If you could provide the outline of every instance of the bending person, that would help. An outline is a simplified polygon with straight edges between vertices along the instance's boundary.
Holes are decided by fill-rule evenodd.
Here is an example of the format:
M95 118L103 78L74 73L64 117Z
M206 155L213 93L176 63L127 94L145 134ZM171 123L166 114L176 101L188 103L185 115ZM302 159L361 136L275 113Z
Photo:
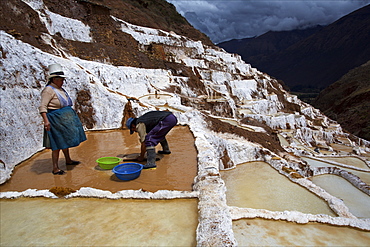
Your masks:
M152 168L156 167L155 161L156 157L155 147L160 143L163 150L158 153L165 154L171 154L166 137L167 133L177 124L177 119L171 112L165 111L152 111L146 113L142 116L138 118L129 118L126 123L126 127L130 130L130 134L133 134L134 132L138 132L141 144L141 150L140 155L138 158L139 162L144 160L145 151L147 154L147 162L145 166L144 164L144 169Z
M72 160L69 153L69 148L77 146L82 142L86 140L86 136L79 118L76 113L72 108L72 101L67 92L62 87L64 82L65 76L60 64L53 64L49 66L48 82L41 94L41 102L39 107L39 111L44 121L44 131L43 146L46 148L52 149L52 163L53 167L52 172L55 175L62 175L66 172L59 168L58 163L60 150L62 150L64 154L66 162L66 165L77 165L81 162Z

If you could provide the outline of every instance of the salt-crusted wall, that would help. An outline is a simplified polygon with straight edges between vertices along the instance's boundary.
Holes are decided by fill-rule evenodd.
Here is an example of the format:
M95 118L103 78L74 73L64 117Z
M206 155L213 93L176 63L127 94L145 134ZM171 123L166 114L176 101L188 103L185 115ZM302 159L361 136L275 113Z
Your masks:
M161 105L166 105L174 110L180 124L188 125L194 136L198 155L198 174L194 182L194 192L159 191L155 193L139 191L124 191L113 193L92 188L82 188L69 197L134 198L150 199L199 198L199 224L197 230L197 242L199 246L232 246L237 244L232 229L232 220L257 217L277 220L282 219L300 223L319 222L349 226L369 230L369 223L353 216L343 202L324 191L305 178L315 173L330 173L329 169L313 170L291 154L302 155L315 145L324 145L337 141L338 136L348 138L340 126L323 115L317 110L284 91L277 81L253 68L236 55L227 53L219 48L205 46L199 41L194 41L171 32L136 26L112 16L112 20L121 27L121 31L132 36L138 43L140 48L154 44L162 47L166 61L180 64L198 78L198 89L181 70L152 69L118 66L86 60L69 55L51 35L58 33L65 39L83 42L93 42L89 27L78 21L51 12L43 4L42 0L23 0L38 13L49 33L42 34L41 39L52 46L58 56L46 53L0 30L0 60L1 66L0 119L0 184L10 178L13 168L19 163L41 150L43 130L42 120L38 112L41 91L46 84L47 66L53 63L61 63L67 76L64 86L74 100L74 107L79 114L86 130L121 128L125 107L129 99L134 113L140 115ZM260 209L244 209L228 206L226 200L226 187L219 170L235 168L239 164L256 160L266 162L294 182L300 184L327 201L329 205L340 217L316 216L293 212L271 212ZM288 143L284 148L287 152L275 153L263 145L233 134L211 131L205 122L208 116L238 123L245 118L255 119L287 138ZM37 196L54 197L50 191L36 191L31 189L26 191L0 194L6 198L25 196ZM370 146L369 142L360 140L351 144L359 153ZM369 189L354 177L344 174L347 179L364 191ZM266 133L265 127L250 126L254 131ZM154 99L149 96L157 93L166 94L164 98ZM300 149L297 145L304 145L306 149ZM332 169L334 174L342 172Z
M55 49L61 53L63 57L51 55L18 40L1 30L1 58L2 68L1 79L2 89L0 93L2 118L0 135L2 143L0 158L4 165L0 166L2 183L8 178L14 166L41 149L42 120L37 111L41 91L46 84L47 66L53 63L61 63L68 77L65 83L65 87L75 101L74 108L87 118L82 120L86 129L108 129L121 127L124 106L129 98L138 98L147 94L152 94L175 85L182 90L173 94L169 103L181 108L181 97L189 97L203 99L216 94L225 102L214 107L212 114L224 115L226 110L230 110L233 118L251 117L263 122L274 129L283 129L290 128L297 131L294 137L311 144L316 141L331 142L334 134L342 133L340 126L329 131L322 129L312 129L311 117L324 117L316 110L288 94L267 75L260 72L244 62L237 55L227 53L220 49L208 47L199 42L172 33L132 25L112 16L112 19L121 24L122 32L128 33L142 45L160 43L167 51L171 51L171 57L174 61L184 64L200 74L200 82L204 83L206 90L202 96L187 85L189 78L173 74L171 70L155 69L143 69L131 67L122 67L85 60L69 56L55 44ZM27 3L40 14L40 19L47 26L49 33L42 36L45 42L55 43L50 35L59 32L66 39L90 42L89 27L75 20L61 16L48 10L42 11L45 7L41 0L28 0ZM274 92L279 92L285 100L299 106L302 111L289 113L282 111L284 103ZM152 108L151 104L137 106L136 112L143 112ZM249 113L239 114L237 108L248 110ZM74 26L73 30L66 28L72 22ZM88 99L81 100L84 94Z

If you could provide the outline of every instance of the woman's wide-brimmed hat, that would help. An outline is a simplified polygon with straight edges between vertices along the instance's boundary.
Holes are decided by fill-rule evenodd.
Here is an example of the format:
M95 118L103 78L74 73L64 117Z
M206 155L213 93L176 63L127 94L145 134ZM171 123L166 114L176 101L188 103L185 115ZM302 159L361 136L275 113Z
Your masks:
M65 76L61 65L59 64L52 64L48 66L49 74L48 79L50 79L56 77L60 77L64 78L67 76Z

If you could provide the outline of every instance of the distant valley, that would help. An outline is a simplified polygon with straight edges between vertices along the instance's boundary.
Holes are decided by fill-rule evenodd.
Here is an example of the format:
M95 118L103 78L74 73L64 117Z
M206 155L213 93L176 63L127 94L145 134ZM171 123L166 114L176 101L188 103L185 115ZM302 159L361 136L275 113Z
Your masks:
M227 41L217 45L229 52L241 55L243 60L260 70L276 78L284 85L286 89L297 95L302 100L320 109L333 119L339 122L346 129L352 133L358 134L362 138L369 139L370 121L370 113L366 111L358 111L358 109L368 109L369 97L358 97L350 101L351 96L358 95L353 91L360 90L359 94L363 94L370 83L370 74L363 69L356 69L357 77L363 78L354 84L353 71L349 72L367 63L370 59L370 48L368 44L370 39L370 4L347 15L327 26L319 26L303 30L297 30L278 32L269 32L257 37ZM336 87L331 85L340 80L341 85L347 84L347 86ZM334 104L341 105L340 109L327 103ZM338 104L344 100L352 104ZM351 112L350 117L344 117L347 112ZM351 90L344 90L344 88L351 88ZM319 99L314 99L320 94ZM361 119L361 123L356 122Z

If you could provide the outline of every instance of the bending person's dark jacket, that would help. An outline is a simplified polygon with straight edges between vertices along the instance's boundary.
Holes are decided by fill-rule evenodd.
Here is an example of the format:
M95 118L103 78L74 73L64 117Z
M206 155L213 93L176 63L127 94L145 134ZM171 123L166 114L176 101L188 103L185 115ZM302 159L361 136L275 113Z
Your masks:
M136 124L143 123L145 124L146 128L146 133L148 133L162 120L168 116L172 114L172 112L162 111L152 111L147 113L146 113L142 116L138 118Z

